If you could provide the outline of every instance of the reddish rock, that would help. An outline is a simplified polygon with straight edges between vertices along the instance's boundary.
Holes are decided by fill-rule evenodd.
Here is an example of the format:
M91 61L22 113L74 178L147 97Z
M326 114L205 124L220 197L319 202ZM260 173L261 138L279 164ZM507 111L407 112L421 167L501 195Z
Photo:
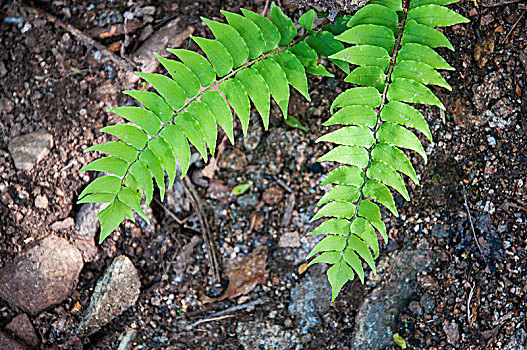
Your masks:
M33 348L37 348L40 342L38 337L29 318L26 314L20 314L13 319L6 327L5 329L11 332L15 336L22 341Z
M32 315L36 315L50 306L62 302L70 293L76 284L80 272L83 266L82 254L65 239L54 236L50 236L41 240L37 245L15 258L11 264L0 270L0 297L9 303Z
M0 332L0 350L27 350L27 347L26 347L10 337L6 334L1 331Z

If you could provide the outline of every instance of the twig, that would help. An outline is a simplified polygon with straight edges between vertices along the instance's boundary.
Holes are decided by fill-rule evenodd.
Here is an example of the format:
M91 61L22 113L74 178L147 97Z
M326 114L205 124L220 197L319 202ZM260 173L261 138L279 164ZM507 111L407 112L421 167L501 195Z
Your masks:
M228 317L233 317L236 315L232 315L232 313L254 306L267 303L269 299L264 299L260 298L253 301L248 302L244 304L234 306L218 312L208 316L195 322L188 327L193 328L202 323L217 320Z
M165 206L156 198L154 198L154 201L165 210L168 215L174 219L177 223L181 225L185 223L187 220L187 218L182 220L177 217L174 213Z
M471 290L470 290L467 302L467 319L470 325L472 324L471 319L473 315L472 316L471 307L471 303L475 287L475 283L471 288Z
M523 17L527 11L527 8L520 16L518 19L513 25L509 31L506 36L502 41L501 44L504 44L505 42L508 38L519 22Z
M92 38L71 25L67 24L63 22L59 19L48 13L42 10L36 8L30 7L26 5L20 4L23 9L39 17L41 17L52 23L53 23L62 28L72 35L76 38L86 46L95 48L101 52L101 54L109 58L113 62L125 70L132 71L136 68L136 64L131 61L131 60L118 57L118 56L112 53L103 45L96 41Z
M266 0L264 8L261 13L262 16L266 16L266 12L267 12L269 6L270 0Z
M484 255L478 241L475 231L471 215L467 200L466 193L465 185L462 181L463 193L465 206L467 211L470 224L473 235L476 245L477 246L484 261L485 261L484 256Z
M188 177L184 177L182 183L183 187L185 191L189 197L198 214L198 218L201 225L203 229L203 237L208 251L208 255L209 261L212 271L213 278L215 282L219 282L221 279L220 272L220 268L219 261L212 237L210 229L207 218L204 213L201 204L199 197L194 187Z

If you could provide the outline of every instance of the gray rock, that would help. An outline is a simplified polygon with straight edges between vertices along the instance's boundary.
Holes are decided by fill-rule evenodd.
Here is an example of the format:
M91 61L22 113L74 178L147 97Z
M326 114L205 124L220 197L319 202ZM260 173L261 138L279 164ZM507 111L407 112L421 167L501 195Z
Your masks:
M415 314L420 316L423 315L423 309L419 303L415 301L411 301L409 305L409 310Z
M29 171L45 157L46 157L53 145L53 136L44 130L40 130L31 133L13 138L8 145L8 149L14 160L15 167L20 170Z
M446 226L447 225L441 224L436 224L431 226L431 233L434 237L439 238L447 238L451 235L451 231L453 231Z
M237 336L240 343L244 349L249 350L259 349L272 350L294 349L299 346L300 340L297 336L289 331L281 329L280 326L265 322L250 321L243 323L239 323L236 329Z
M459 339L460 336L459 333L458 325L454 322L451 323L447 321L445 321L443 325L443 330L446 334L447 342L453 345L455 345Z
M351 349L382 349L393 345L393 329L395 321L399 315L407 306L417 288L417 273L426 269L434 260L432 251L423 249L402 250L393 252L384 257L378 265L379 274L381 281L359 308L356 318L356 328Z
M247 208L254 207L259 203L259 197L257 193L248 193L238 197L236 201L239 206L243 209Z
M289 315L295 316L298 322L301 334L307 334L311 328L321 323L320 318L329 311L331 296L331 287L322 268L318 265L309 269L306 277L296 286L291 291L291 303L288 309Z
M135 304L139 296L141 286L137 270L129 258L123 255L116 257L103 276L98 282L91 297L90 303L79 326L79 333L89 335L94 333L102 327L110 322L116 317Z
M76 284L80 272L83 266L82 254L65 239L54 236L50 236L43 239L25 253L16 257L12 263L0 271L0 298L30 314L35 315L52 305L62 302L70 293Z
M98 212L103 208L103 204L93 203L87 203L82 205L76 217L76 227L73 235L77 238L86 239L86 240L94 238L96 234L99 227L99 220L97 216Z
M424 294L421 299L420 301L420 305L423 307L424 311L426 314L430 314L435 308L436 304L435 305L435 300L428 294Z

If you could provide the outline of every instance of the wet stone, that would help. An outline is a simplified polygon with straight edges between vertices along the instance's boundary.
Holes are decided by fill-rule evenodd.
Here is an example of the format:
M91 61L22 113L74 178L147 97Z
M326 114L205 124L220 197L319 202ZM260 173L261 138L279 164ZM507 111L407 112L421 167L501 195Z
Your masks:
M20 170L29 171L43 159L47 156L53 146L53 136L49 133L43 130L42 130L16 137L9 142L8 147L10 153L14 161L16 168Z
M329 310L331 298L331 287L324 272L320 266L314 266L308 270L307 276L296 286L291 291L291 303L288 308L288 314L297 318L295 323L299 326L301 334L307 334L311 328L321 323L321 319Z
M62 302L70 293L76 284L80 272L83 266L82 254L65 239L54 236L50 236L43 239L35 246L23 254L16 257L13 262L0 271L0 297L9 303L32 315L36 315L50 306Z
M80 333L91 335L135 304L140 294L140 282L138 273L134 265L128 257L121 255L116 258L108 268L102 278L98 281L91 298L89 305L79 326Z
M359 309L355 320L356 324L356 329L352 343L351 349L382 349L393 345L393 331L397 319L401 312L406 309L412 297L417 292L417 273L427 269L434 260L432 251L427 249L408 249L393 252L383 258L378 265L378 276L384 279L363 302Z

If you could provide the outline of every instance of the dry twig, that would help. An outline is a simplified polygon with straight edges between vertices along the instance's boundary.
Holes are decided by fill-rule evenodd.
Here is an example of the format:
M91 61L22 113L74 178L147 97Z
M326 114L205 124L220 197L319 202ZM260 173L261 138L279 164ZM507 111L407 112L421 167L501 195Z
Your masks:
M465 184L462 182L464 201L464 202L467 212L471 228L475 242L476 245L479 250L482 257L485 262L484 255L478 241L478 239L476 235L475 230L472 219L467 199L466 194Z
M192 183L188 177L184 177L182 183L184 189L198 214L198 218L203 230L203 237L208 250L208 254L209 261L212 271L213 278L215 282L219 282L221 280L220 273L220 268L219 261L210 229L206 215L204 213L199 196L196 191Z
M45 19L49 22L53 23L62 28L72 35L86 46L93 47L101 52L102 55L109 58L113 62L125 70L132 71L137 67L131 60L122 58L110 52L106 47L95 40L78 29L69 24L64 23L59 19L48 13L42 10L25 5L20 4L21 8L37 16Z

